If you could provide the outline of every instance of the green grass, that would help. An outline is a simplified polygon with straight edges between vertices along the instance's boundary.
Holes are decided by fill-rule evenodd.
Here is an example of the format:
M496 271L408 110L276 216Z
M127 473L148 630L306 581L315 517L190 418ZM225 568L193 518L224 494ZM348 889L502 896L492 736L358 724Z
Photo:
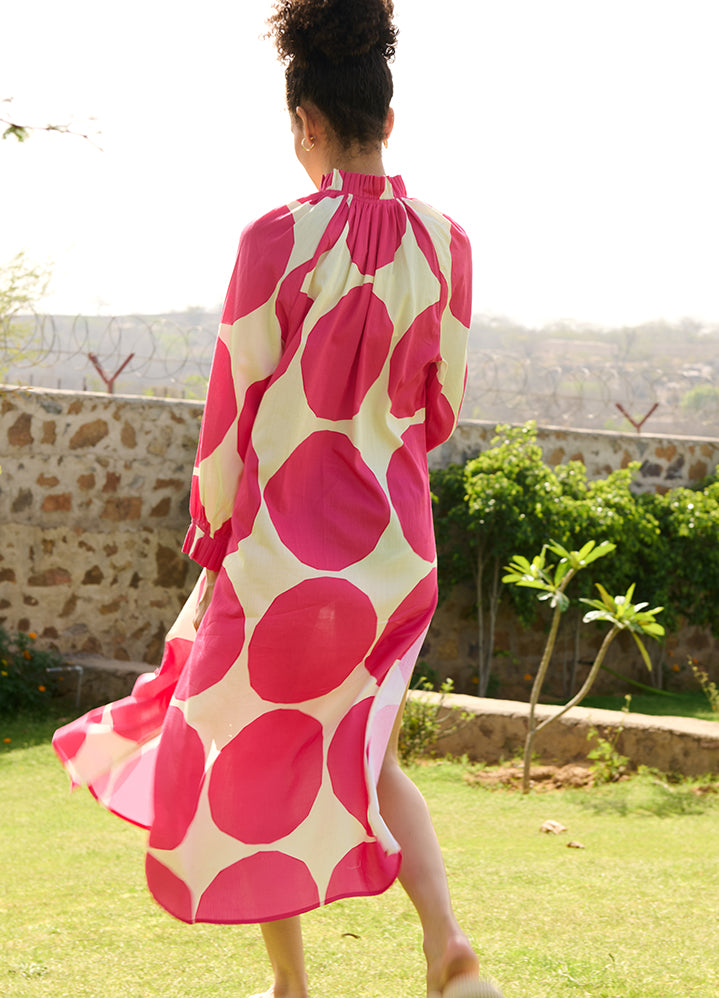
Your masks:
M705 695L701 691L680 693L632 693L630 711L658 716L678 716L706 720L719 721L719 715L713 712ZM624 706L625 701L623 693L611 695L590 695L582 701L581 706L615 710L621 710Z
M716 944L719 903L719 795L696 796L689 783L669 787L647 773L626 783L591 790L525 796L469 786L463 779L465 764L445 762L414 767L411 773L428 799L443 846L458 914L479 949L483 966L501 983L508 998L707 998L719 993L719 948ZM143 833L103 811L85 791L70 795L68 781L46 740L55 722L19 719L0 723L0 995L21 998L243 998L268 986L266 960L257 927L187 926L171 919L149 899L143 877ZM423 998L421 944L417 920L402 890L396 885L380 898L341 901L303 918L314 998ZM560 836L539 834L539 825L549 817L564 823L570 831ZM582 842L584 849L566 848L569 838Z

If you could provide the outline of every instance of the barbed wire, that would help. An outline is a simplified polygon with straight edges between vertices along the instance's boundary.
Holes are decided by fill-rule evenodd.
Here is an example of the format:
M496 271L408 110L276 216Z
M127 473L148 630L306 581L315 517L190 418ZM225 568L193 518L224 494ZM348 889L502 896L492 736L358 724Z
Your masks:
M719 436L719 388L715 372L710 365L668 370L655 364L636 362L603 361L590 365L568 359L560 364L498 351L473 351L470 355L470 373L463 411L465 418L519 422L535 419L546 424L580 428L679 433L713 437Z
M657 433L666 432L719 437L719 363L658 363L600 358L572 358L569 348L561 361L510 349L471 349L469 378L462 417L501 422L523 422L530 418L551 425ZM200 310L184 313L165 316L86 317L30 316L0 324L0 380L43 387L179 397L205 398L217 328L217 316Z
M0 372L11 384L18 381L45 387L59 387L78 390L114 390L129 394L139 394L204 397L217 329L217 319L203 313L201 322L181 321L170 316L70 317L36 315L0 325L0 344L3 350ZM103 377L101 371L109 376L110 386Z

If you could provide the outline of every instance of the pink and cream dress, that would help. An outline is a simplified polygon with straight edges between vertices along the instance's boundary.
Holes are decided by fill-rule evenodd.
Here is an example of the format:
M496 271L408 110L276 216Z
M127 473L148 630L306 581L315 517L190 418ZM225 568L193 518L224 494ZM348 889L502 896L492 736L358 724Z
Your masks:
M162 665L138 680L131 695L87 714L57 731L53 745L75 784L84 784L110 811L149 830L146 872L151 893L166 910L186 922L254 923L290 916L343 897L377 894L389 887L400 869L400 850L379 812L376 785L390 732L436 603L436 560L426 457L455 427L465 383L467 334L471 313L471 261L468 240L459 226L422 202L407 198L402 179L333 171L316 193L263 216L243 232L216 345L191 492L191 524L183 549L204 567L219 572L213 599L196 635L191 622L204 574L168 635Z

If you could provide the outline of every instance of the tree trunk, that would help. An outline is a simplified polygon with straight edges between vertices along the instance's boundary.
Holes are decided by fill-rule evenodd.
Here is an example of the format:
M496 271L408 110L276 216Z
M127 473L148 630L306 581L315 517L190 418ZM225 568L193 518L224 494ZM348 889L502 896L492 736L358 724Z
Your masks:
M499 559L495 558L493 562L491 586L488 597L488 625L486 629L486 653L484 659L484 673L480 681L479 696L485 696L488 688L494 656L494 641L501 585Z
M484 561L481 543L478 547L476 571L476 593L478 648L477 653L477 695L482 697L482 679L484 672L485 638L484 634L485 630L483 604L483 587Z

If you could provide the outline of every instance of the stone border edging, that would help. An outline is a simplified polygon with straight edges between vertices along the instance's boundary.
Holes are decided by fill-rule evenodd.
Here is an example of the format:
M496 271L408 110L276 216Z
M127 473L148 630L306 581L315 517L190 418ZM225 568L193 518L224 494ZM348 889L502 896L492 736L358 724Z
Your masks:
M575 707L536 737L536 752L542 760L560 765L586 760L590 744L586 738L592 725L604 736L619 725L623 727L617 746L619 752L628 757L635 766L646 765L663 772L694 776L719 773L719 723L679 717L662 717L589 708ZM530 705L522 702L449 694L444 696L444 706L451 712L464 712L472 715L472 719L459 725L456 731L438 738L436 748L441 754L465 755L471 760L493 764L522 755ZM138 676L151 670L146 663L105 659L99 655L79 654L68 656L68 663L82 668L80 709L85 710L128 696ZM443 694L413 691L412 698L438 703ZM561 708L539 704L537 714L540 719L556 714ZM451 717L446 719L445 726L453 724Z
M719 773L719 723L680 717L664 717L591 708L575 707L537 736L534 749L542 761L562 765L586 760L591 745L587 738L590 727L595 727L603 737L619 726L623 728L617 743L617 750L629 758L633 766L646 765L663 772L694 776ZM449 693L443 703L452 712L465 712L474 716L466 723L461 723L455 732L438 738L436 747L439 752L460 755L466 754L469 759L493 764L520 756L523 752L530 704ZM541 720L558 713L561 707L538 705L537 716ZM442 695L438 693L412 692L410 696L438 703ZM452 726L453 720L447 717L443 726Z

